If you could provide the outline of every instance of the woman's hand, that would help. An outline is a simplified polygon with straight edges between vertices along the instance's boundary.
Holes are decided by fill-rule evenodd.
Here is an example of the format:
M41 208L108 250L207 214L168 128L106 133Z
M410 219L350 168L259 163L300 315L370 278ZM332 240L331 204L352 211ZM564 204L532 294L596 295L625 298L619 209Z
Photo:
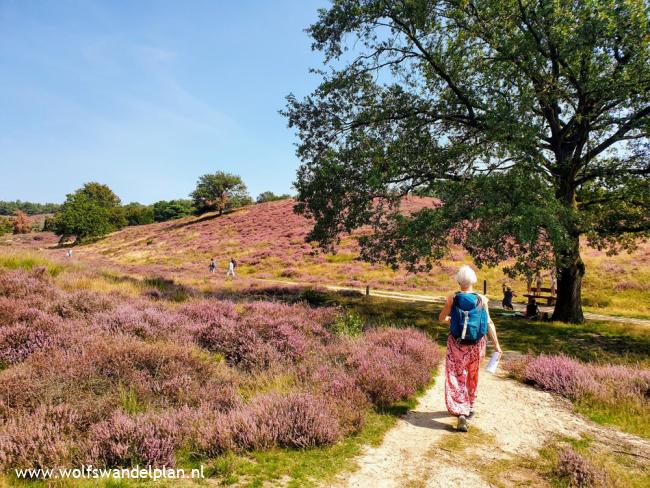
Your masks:
M495 347L495 351L499 353L500 354L502 354L502 349L501 349L499 344L496 344Z

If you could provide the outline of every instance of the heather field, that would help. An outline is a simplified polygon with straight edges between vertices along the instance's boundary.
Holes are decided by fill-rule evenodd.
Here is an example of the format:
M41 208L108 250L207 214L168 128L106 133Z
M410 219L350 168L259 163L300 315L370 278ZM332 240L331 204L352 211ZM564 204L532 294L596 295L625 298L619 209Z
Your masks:
M311 223L293 213L291 200L250 206L218 217L212 214L163 223L126 228L94 243L73 247L73 258L67 258L50 232L4 237L0 246L0 468L6 472L16 467L165 465L189 468L203 465L212 481L239 486L327 484L354 467L365 446L378 445L400 416L416 406L415 397L427 389L440 362L448 331L436 321L441 304L403 301L326 290L318 285L365 286L417 294L442 295L454 288L453 275L460 263L472 261L458 248L429 274L414 275L359 261L356 235L344 237L337 255L324 254L304 241ZM650 440L650 326L598 319L579 325L515 320L496 308L492 311L508 360L502 364L509 378L567 400L574 415ZM584 479L607 486L644 486L650 472L629 455L609 454L597 429L592 443L575 436L553 438L537 456L500 461L530 480L554 479L552 486L566 486ZM632 255L609 256L585 246L583 253L587 267L585 302L587 311L630 317L650 318L648 244L644 244ZM480 270L494 302L500 302L500 284L506 280L499 269ZM231 255L239 262L237 279L225 280L223 268ZM435 204L433 200L408 200L407 210ZM206 265L215 256L223 269L209 275ZM481 466L483 479L500 480L487 464ZM464 445L487 441L480 429ZM515 292L524 293L525 283L514 282ZM512 408L536 410L535 405L521 404ZM17 483L10 473L1 481ZM454 449L450 438L442 450Z
M398 417L414 407L413 396L428 385L441 358L440 349L446 338L446 329L434 320L441 306L435 303L404 302L301 287L265 286L246 278L227 288L177 283L169 279L130 275L107 259L105 269L76 249L73 260L57 257L52 250L27 252L5 247L0 256L0 462L3 468L89 464L94 466L169 465L189 468L204 464L207 476L222 483L251 486L284 481L295 487L332 479L342 471L351 470L364 445L379 443ZM649 439L650 333L647 326L598 321L575 325L515 320L493 311L503 347L513 358L504 364L512 378L568 399L579 415ZM590 477L624 476L624 469L642 481L650 475L626 458L604 466L593 447L576 447L562 439L548 445L532 471L541 476L579 467ZM520 459L515 468L529 467L530 460Z
M454 285L452 277L460 263L472 262L461 249L456 249L429 273L412 274L402 270L394 271L384 265L372 265L358 260L357 234L343 236L337 254L325 254L304 240L312 225L309 220L292 212L293 200L283 200L246 207L222 216L211 214L156 224L128 227L93 244L75 248L75 254L103 265L117 267L128 274L142 277L161 276L205 288L231 288L233 284L223 280L228 259L233 256L238 262L239 283L233 286L246 287L260 279L315 284L330 284L355 287L370 287L420 294L443 295ZM650 243L645 242L635 253L608 256L602 251L583 246L583 256L587 270L583 291L583 302L585 310L602 314L650 318ZM3 244L8 247L42 249L50 255L62 255L64 251L56 248L56 238L47 232L34 235L4 237ZM480 276L488 281L488 293L494 299L501 299L501 283L509 283L518 296L515 300L524 303L525 281L508 279L499 268L483 269ZM437 204L434 199L410 198L404 201L403 207L406 212ZM221 268L214 276L208 276L207 267L211 257L215 257ZM545 286L549 286L549 277L544 275Z
M234 301L191 298L180 304L162 298L157 288L143 285L136 297L134 285L111 287L111 281L75 266L51 263L32 256L5 256L0 270L0 466L3 471L21 467L47 467L87 465L115 467L136 465L175 466L208 465L210 477L237 479L237 472L266 479L287 475L300 479L300 468L312 475L317 457L294 458L315 449L322 455L350 457L362 440L379 434L390 425L397 406L428 384L440 358L437 346L424 333L413 329L377 328L363 332L357 322L338 308L253 300ZM90 281L108 282L107 288L101 292L82 289ZM273 467L272 456L280 457L285 471ZM251 462L251 456L266 456L267 461ZM249 473L253 463L262 473Z

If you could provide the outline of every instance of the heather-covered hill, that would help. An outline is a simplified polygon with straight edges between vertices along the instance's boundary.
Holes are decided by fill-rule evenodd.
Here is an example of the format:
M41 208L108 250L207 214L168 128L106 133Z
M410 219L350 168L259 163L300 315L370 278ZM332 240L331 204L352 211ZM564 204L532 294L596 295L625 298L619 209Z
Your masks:
M238 286L245 286L259 279L363 287L367 285L376 288L426 294L440 295L454 288L453 276L459 264L472 261L462 249L457 248L429 273L413 274L403 270L394 271L383 265L372 265L358 260L357 234L343 236L337 255L324 254L313 244L304 242L312 222L293 212L294 200L283 200L249 206L224 215L208 214L161 223L126 228L90 245L79 246L74 249L74 256L102 266L117 267L131 275L147 277L162 276L196 285L215 287L223 286L227 261L232 257L238 262ZM609 257L603 252L584 246L583 255L587 269L583 296L585 308L593 312L650 318L650 243L642 243L635 253ZM480 279L488 280L488 293L494 300L501 301L501 283L509 283L518 295L515 301L522 301L526 286L524 280L509 280L499 268L481 270ZM2 240L6 245L44 249L51 254L63 254L64 250L56 249L56 237L46 232L35 235L7 236ZM409 198L403 202L404 211L437 205L435 199ZM208 273L209 259L215 257L220 267L213 276ZM548 276L544 276L545 282L548 287Z
M225 215L207 214L200 217L191 217L163 223L127 228L81 250L85 254L98 254L120 264L138 265L172 268L177 272L204 273L211 257L215 257L224 272L230 256L237 261L239 275L258 278L288 280L361 286L367 284L386 288L411 289L422 286L431 290L439 280L436 276L410 276L403 272L394 272L383 266L373 266L359 261L356 235L344 237L336 255L322 254L315 245L304 241L312 225L309 220L293 212L294 200L283 200L246 207ZM402 204L405 212L437 204L433 198L409 198Z

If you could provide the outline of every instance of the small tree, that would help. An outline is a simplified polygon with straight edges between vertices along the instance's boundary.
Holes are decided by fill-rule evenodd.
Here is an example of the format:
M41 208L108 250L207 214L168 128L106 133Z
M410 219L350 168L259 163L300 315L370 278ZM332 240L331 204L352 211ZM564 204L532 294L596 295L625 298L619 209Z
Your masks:
M246 186L239 176L223 172L215 172L217 173L204 175L199 178L196 189L191 195L197 212L202 213L209 211L218 211L220 216L224 210L238 207L251 202Z
M287 194L277 195L270 191L266 191L259 194L256 200L257 204L262 203L275 201L289 199L292 197Z
M24 234L32 232L32 224L30 219L26 213L19 210L15 210L13 214L12 222L14 234Z
M108 186L97 183L89 183L72 194L68 194L60 212L55 215L55 233L61 236L62 241L73 234L79 242L87 239L101 237L112 231L117 230L125 226L127 222L118 197L112 192Z

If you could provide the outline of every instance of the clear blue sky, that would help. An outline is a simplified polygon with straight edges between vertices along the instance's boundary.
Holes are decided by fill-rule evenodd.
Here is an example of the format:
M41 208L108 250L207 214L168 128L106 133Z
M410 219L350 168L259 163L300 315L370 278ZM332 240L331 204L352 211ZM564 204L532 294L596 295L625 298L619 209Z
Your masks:
M289 192L299 163L294 153L295 137L278 110L284 107L286 94L307 95L318 84L318 78L307 70L321 65L321 55L310 51L311 40L303 30L316 19L318 6L326 6L325 0L151 0L0 0L0 200L63 201L65 195L90 180L108 184L125 201L147 202L187 197L200 174L222 170L241 174L253 197L265 190Z

